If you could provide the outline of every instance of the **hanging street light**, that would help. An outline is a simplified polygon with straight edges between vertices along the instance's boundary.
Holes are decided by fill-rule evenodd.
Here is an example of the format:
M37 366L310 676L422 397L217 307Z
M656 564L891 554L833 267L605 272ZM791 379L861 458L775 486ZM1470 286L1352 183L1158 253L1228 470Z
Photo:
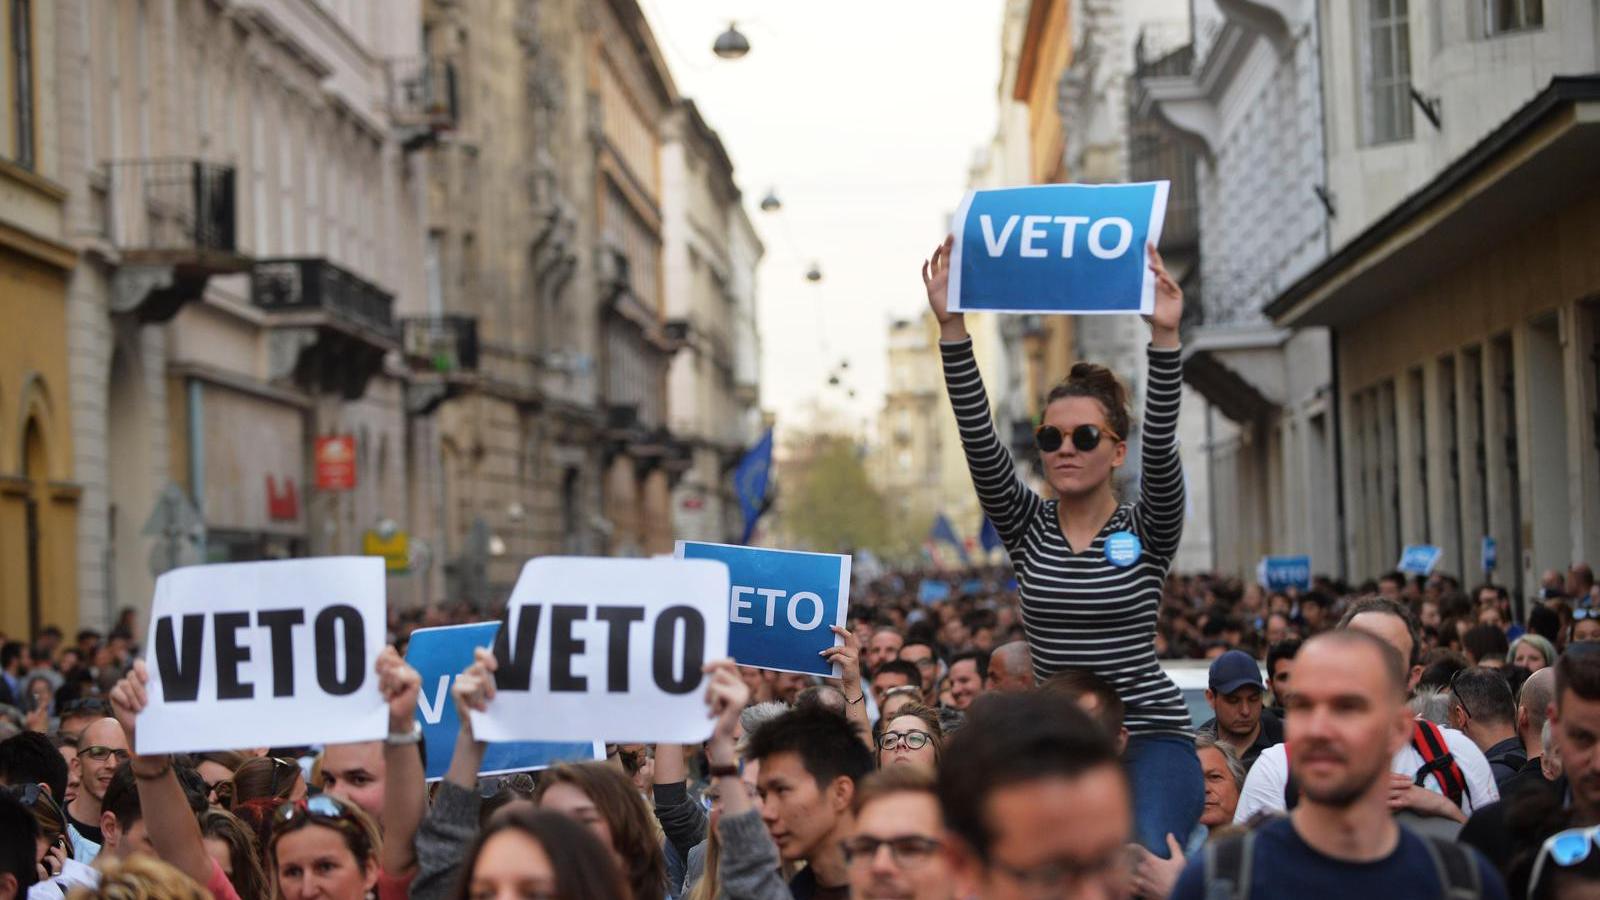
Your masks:
M776 212L782 208L782 204L776 193L774 188L770 188L760 203L760 209L764 212Z
M717 37L713 46L713 52L721 59L734 60L744 57L750 50L750 44L748 40L737 28L735 23L730 23L728 29Z
M822 272L818 263L813 262L810 267L805 276L807 281L814 283L820 282L823 277Z

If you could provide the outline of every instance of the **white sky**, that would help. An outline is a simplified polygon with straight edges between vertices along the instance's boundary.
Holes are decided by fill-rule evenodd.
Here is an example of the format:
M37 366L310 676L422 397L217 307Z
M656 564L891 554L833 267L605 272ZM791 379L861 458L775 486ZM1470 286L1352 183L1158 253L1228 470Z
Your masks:
M709 124L718 131L735 165L735 175L767 250L758 277L758 312L763 344L763 406L776 413L781 428L807 425L817 405L840 411L858 423L876 416L886 385L886 334L891 319L917 314L927 306L918 273L921 261L941 239L964 190L972 156L995 132L1002 1L994 0L640 0L681 92L695 100ZM753 49L740 61L720 61L709 48L731 20L737 20ZM776 214L761 213L757 206L769 187L775 187L785 207ZM843 385L828 388L827 375L842 360L850 361ZM814 285L803 278L812 258L820 264L825 279Z

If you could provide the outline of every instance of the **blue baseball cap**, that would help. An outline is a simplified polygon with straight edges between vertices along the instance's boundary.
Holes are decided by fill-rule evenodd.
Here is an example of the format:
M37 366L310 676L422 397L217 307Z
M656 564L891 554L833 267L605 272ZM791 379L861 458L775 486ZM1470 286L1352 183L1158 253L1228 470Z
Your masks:
M1251 656L1240 650L1229 650L1213 661L1209 670L1209 688L1217 694L1230 694L1243 687L1253 686L1264 691L1265 687L1257 663Z

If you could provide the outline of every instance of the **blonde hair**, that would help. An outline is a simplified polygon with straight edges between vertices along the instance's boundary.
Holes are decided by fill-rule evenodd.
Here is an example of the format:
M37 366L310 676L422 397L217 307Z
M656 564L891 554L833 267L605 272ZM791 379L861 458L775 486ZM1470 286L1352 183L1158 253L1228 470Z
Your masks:
M209 892L175 867L156 858L142 854L135 854L120 860L114 859L96 860L102 876L97 888L77 888L68 895L69 900L212 900Z

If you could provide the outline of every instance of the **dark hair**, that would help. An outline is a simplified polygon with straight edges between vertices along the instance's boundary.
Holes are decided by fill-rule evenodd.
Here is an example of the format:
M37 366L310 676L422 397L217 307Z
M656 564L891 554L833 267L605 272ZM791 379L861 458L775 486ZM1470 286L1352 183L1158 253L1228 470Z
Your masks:
M794 709L761 726L748 736L745 758L761 760L781 752L792 752L798 755L804 767L821 789L842 776L856 783L875 768L872 754L864 743L857 727L842 715L823 709L811 707Z
M668 881L665 858L655 830L652 811L628 777L602 762L557 765L546 771L540 781L534 798L540 803L548 789L555 784L567 784L583 792L606 821L617 857L624 861L628 871L623 873L634 900L643 900L663 896ZM563 897L566 887L560 884Z
M1101 406L1105 416L1107 426L1119 437L1125 440L1129 437L1130 421L1126 388L1114 373L1106 367L1091 362L1078 362L1073 365L1066 378L1052 388L1046 398L1045 407L1058 400L1075 397L1083 397L1096 400Z
M1578 642L1569 645L1558 659L1555 667L1555 689L1557 709L1561 708L1564 694L1569 690L1585 701L1600 701L1600 642Z
M1390 581L1396 583L1403 589L1407 584L1407 578L1402 572L1392 570L1379 576L1378 580L1380 583L1384 581Z
M1342 630L1348 630L1355 617L1367 613L1376 613L1390 615L1398 618L1404 623L1411 641L1411 650L1409 656L1404 662L1407 667L1418 665L1421 652L1420 632L1415 618L1407 607L1393 600L1382 597L1371 597L1353 603L1345 612L1337 626Z
M899 652L901 653L913 646L922 646L928 648L936 660L938 656L938 650L931 638L926 638L921 636L926 629L918 627L928 624L925 622L918 622L908 632Z
M228 876L240 898L268 897L270 884L263 868L262 859L254 831L238 818L225 810L213 808L200 813L199 823L203 837L217 839L229 846L233 873Z
M0 742L0 780L10 785L34 783L46 785L56 803L64 806L69 773L68 764L53 742L42 733L26 731Z
M1273 677L1275 664L1281 660L1293 660L1301 647L1300 639L1289 638L1274 643L1268 649L1266 657L1266 668L1269 679Z
M1542 637L1556 645L1560 643L1561 621L1559 614L1540 603L1534 603L1527 615L1527 630Z
M906 676L910 684L920 686L922 682L921 672L916 663L897 659L893 659L885 662L872 672L872 679L886 673L898 673Z
M26 647L21 641L6 641L0 648L0 669L6 669L21 656Z
M1430 687L1446 691L1457 672L1469 668L1470 664L1466 658L1457 652L1439 646L1426 654L1422 661L1423 671L1416 688Z
M610 852L591 831L562 814L517 804L498 811L479 832L465 856L453 895L454 900L468 900L476 861L489 840L502 831L516 831L540 844L554 871L556 892L564 900L617 900L628 896L629 889ZM642 900L660 895L663 891L658 886L652 893L633 900Z
M1504 675L1496 669L1480 667L1475 667L1463 670L1451 680L1450 688L1469 716L1487 725L1500 724L1510 725L1516 721L1516 707L1514 694Z
M946 744L945 761L938 774L939 795L946 827L966 841L980 859L987 860L992 838L986 818L987 798L999 788L1055 777L1074 779L1102 766L1122 777L1115 746L1110 736L1074 704L1062 703L1060 696L1047 693L1021 694L992 694L981 696L969 709L968 723Z
M121 831L125 833L137 822L142 819L142 810L130 762L123 762L116 769L107 787L102 800L102 811L111 813L115 817Z
M217 786L218 802L226 808L257 799L285 800L292 794L295 784L303 778L303 773L298 764L291 760L268 757L252 757L239 764L230 780Z
M1040 685L1040 692L1048 696L1071 700L1075 709L1082 696L1092 696L1096 698L1098 711L1096 718L1109 737L1116 738L1123 726L1125 715L1125 704L1113 685L1097 673L1084 669L1065 669L1057 672Z
M987 678L989 663L989 654L976 650L970 650L955 655L949 662L949 668L953 670L957 663L971 659L975 664L980 681Z
M1486 659L1504 659L1508 652L1509 646L1505 633L1498 627L1493 625L1477 625L1468 630L1462 639L1463 647L1469 659L1480 662Z
M848 701L842 689L831 684L814 684L804 689L796 696L794 705L798 707L803 706L817 706L839 712L844 712Z
M37 883L36 839L39 833L39 826L33 814L17 799L0 791L0 833L7 836L0 844L0 873L12 874L17 882L17 897L25 897L32 886Z

